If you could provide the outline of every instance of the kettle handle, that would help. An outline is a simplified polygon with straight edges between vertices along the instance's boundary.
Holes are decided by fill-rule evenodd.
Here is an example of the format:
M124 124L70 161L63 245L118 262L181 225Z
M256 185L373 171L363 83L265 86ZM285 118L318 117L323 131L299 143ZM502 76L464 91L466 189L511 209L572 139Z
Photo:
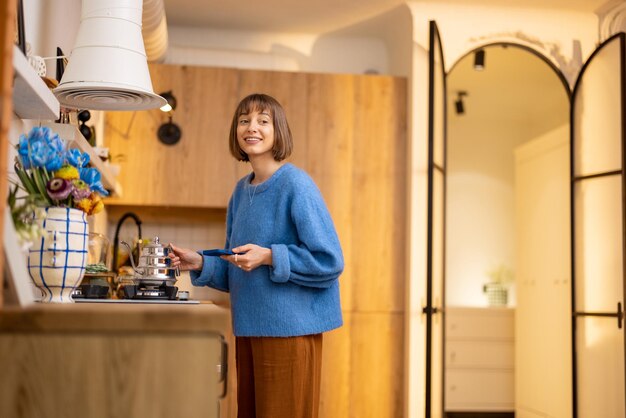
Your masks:
M178 266L176 266L175 271L175 275L176 277L180 276L180 267ZM169 253L173 253L174 251L171 243L169 243L167 247L169 249Z

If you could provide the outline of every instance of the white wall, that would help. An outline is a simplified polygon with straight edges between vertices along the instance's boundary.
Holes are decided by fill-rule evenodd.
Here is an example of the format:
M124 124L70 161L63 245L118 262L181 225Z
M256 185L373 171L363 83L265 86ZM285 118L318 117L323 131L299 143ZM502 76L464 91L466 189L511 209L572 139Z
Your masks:
M514 270L515 263L514 192L513 149L527 138L527 130L522 123L499 125L491 124L469 127L461 117L457 123L450 126L449 137L457 140L449 142L448 167L447 256L450 261L447 271L446 303L450 306L487 306L487 300L482 291L483 284L489 281L488 271L502 265ZM509 302L514 306L514 299Z
M359 37L353 36L336 38L312 34L253 32L169 26L169 48L165 59L166 63L267 70L310 72L353 73L362 74L366 72L387 73L388 69L387 50L383 40L373 37Z
M538 9L466 5L412 1L408 3L414 16L415 34L414 41L426 46L427 42L428 20L435 20L439 28L444 48L444 58L448 69L462 56L478 46L495 41L510 40L520 42L542 52L564 70L571 60L578 61L576 56L575 41L581 42L582 59L586 59L595 48L598 37L598 17L593 13L566 11L555 9Z
M56 57L56 48L60 47L67 56L71 53L80 22L81 0L23 0L26 40L31 46L31 54L43 57ZM56 69L55 60L46 60L47 75L54 77Z

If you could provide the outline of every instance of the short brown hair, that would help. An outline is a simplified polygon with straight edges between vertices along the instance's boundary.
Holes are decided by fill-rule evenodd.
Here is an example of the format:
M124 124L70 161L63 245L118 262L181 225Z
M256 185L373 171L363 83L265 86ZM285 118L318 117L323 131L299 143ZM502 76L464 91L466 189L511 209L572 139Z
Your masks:
M290 156L293 148L293 143L292 136L283 107L280 104L277 100L270 96L265 94L255 93L248 96L241 100L235 111L232 119L229 137L229 146L231 154L239 161L249 161L248 155L240 148L237 138L237 132L238 120L241 115L250 114L253 110L262 111L269 111L272 117L274 129L274 135L273 156L276 161L281 161Z

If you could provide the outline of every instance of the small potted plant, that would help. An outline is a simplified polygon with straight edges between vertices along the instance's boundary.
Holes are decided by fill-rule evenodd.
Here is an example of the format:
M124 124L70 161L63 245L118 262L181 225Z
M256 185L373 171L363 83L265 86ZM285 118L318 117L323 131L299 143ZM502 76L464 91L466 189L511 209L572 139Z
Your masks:
M483 285L483 291L487 296L489 306L506 306L508 303L508 287L514 278L513 273L506 265L502 264L487 272L487 276L491 280Z

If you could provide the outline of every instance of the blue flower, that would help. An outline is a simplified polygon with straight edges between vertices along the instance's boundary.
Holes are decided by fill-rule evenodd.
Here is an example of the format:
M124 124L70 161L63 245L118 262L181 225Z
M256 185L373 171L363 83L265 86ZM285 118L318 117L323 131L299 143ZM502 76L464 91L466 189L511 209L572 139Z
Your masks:
M34 127L28 134L20 136L16 149L17 153L15 168L15 172L24 190L40 204L48 206L67 206L83 210L90 215L102 209L103 205L100 195L108 197L109 193L103 186L100 172L95 168L86 167L90 160L89 154L83 153L78 149L67 150L66 142L48 127ZM85 206L85 201L89 201L89 207Z
M108 192L103 186L101 182L101 173L97 169L93 168L79 168L80 175L80 179L84 181L90 188L90 189L99 193L103 196L108 196Z
M85 153L81 153L79 149L74 148L67 151L66 157L70 164L75 167L79 168L83 168L89 163L90 159L89 154Z
M29 132L28 136L22 135L20 137L18 147L18 154L23 167L26 169L44 167L49 171L54 171L59 169L63 164L65 157L65 143L59 136L46 127L35 127Z

